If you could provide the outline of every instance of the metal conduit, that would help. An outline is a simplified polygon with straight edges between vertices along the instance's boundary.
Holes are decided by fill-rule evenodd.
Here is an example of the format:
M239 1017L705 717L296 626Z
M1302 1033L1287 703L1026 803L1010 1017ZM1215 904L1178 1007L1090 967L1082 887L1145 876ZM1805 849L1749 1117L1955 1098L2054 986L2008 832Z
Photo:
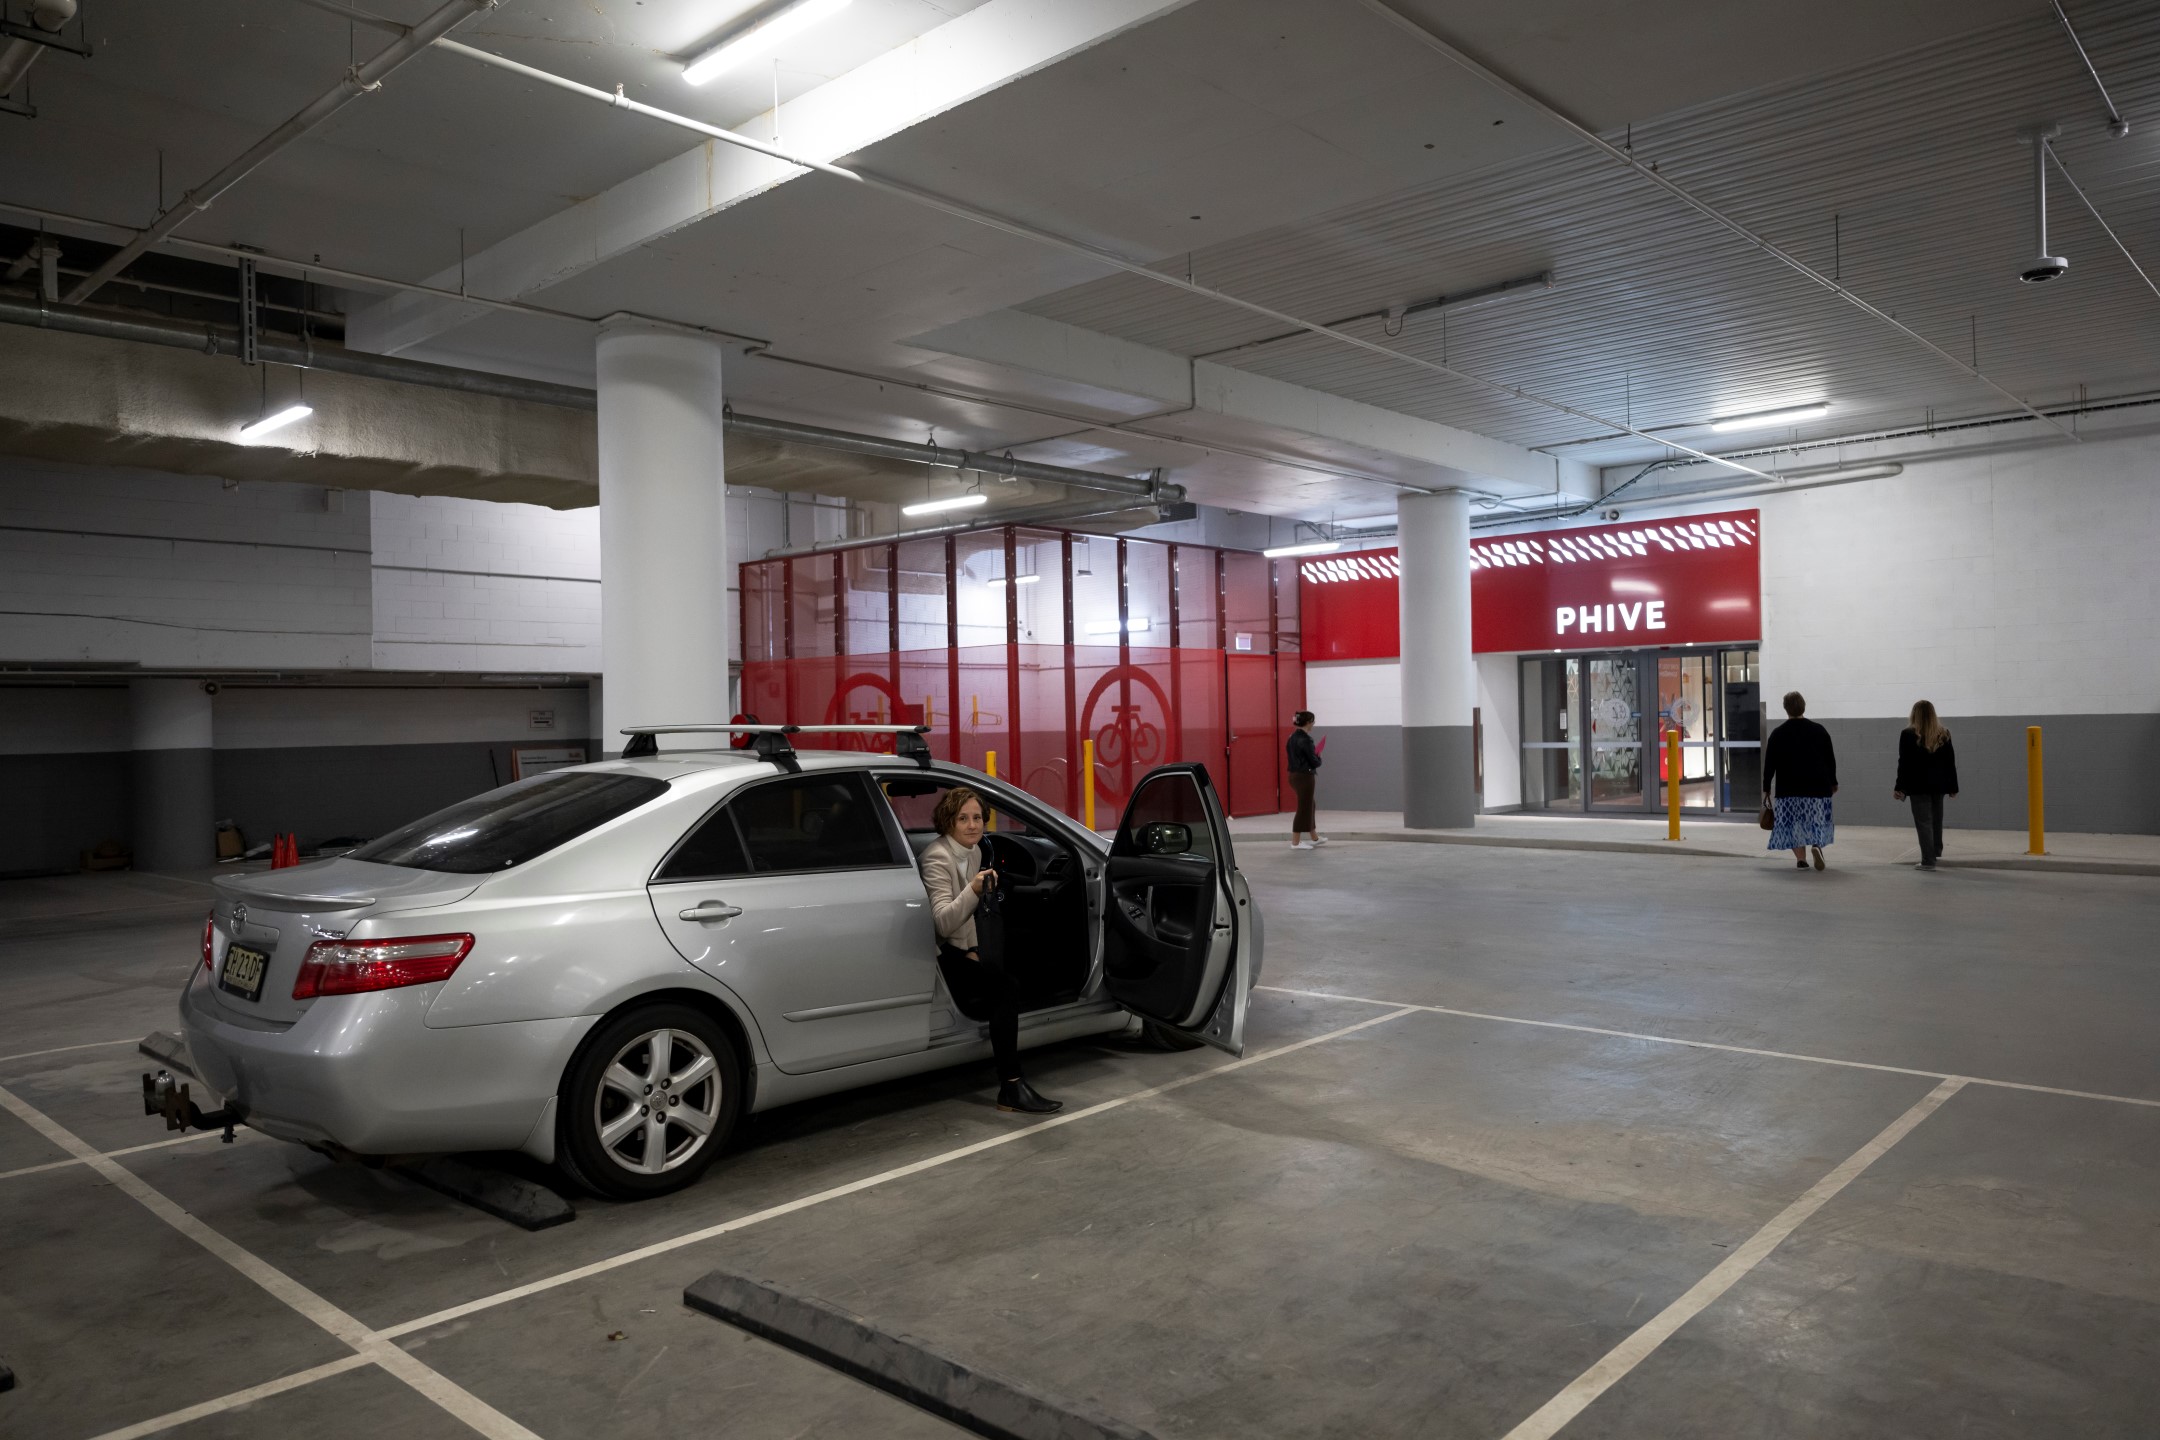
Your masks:
M848 537L797 547L769 550L763 558L772 559L799 557L845 549L956 535L1011 525L1041 524L1075 520L1143 508L1132 504L1087 500L1062 502L1016 509L995 515L979 515L969 519L875 536Z
M206 181L191 190L63 297L71 305L83 302L158 241L162 240L283 148L301 137L358 97L378 90L383 79L466 19L496 6L500 0L450 0L364 63L349 68L339 82Z
M942 468L969 470L1109 493L1149 503L1174 503L1184 498L1183 488L1152 478L1134 478L854 433L731 412L723 417L726 431L770 440ZM586 411L596 410L596 393L591 389L356 351L328 343L263 336L257 341L257 357L266 362ZM0 322L218 355L240 355L240 337L233 327L49 304L20 296L0 294Z
M1848 288L1641 161L1536 94L1522 87L1382 0L1358 0L1368 11L1505 95L1537 113L1609 159L1617 161L1701 215L1813 283L1889 327L1992 390L2074 442L2078 437L2021 397ZM1673 441L1643 436L1702 459L1703 454ZM1770 481L1778 477L1719 460Z

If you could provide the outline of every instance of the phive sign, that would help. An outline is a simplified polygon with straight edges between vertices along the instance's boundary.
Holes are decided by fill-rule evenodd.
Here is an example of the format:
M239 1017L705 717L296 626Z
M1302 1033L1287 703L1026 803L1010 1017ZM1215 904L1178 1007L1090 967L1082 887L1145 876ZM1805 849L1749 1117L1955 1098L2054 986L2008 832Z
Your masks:
M1471 546L1473 651L1487 653L1673 646L1760 640L1759 511L1748 510L1633 524L1602 525L1475 539ZM1399 558L1396 550L1373 550L1307 560L1300 564L1303 653L1307 661L1389 657L1399 653Z

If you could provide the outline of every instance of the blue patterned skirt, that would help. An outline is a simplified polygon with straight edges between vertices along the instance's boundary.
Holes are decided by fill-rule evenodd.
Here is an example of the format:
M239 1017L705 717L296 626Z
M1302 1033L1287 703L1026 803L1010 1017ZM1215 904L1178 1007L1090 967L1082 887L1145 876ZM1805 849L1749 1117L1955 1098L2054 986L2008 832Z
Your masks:
M1779 797L1774 800L1774 824L1769 836L1768 850L1787 850L1800 846L1827 846L1834 842L1833 801L1828 797Z

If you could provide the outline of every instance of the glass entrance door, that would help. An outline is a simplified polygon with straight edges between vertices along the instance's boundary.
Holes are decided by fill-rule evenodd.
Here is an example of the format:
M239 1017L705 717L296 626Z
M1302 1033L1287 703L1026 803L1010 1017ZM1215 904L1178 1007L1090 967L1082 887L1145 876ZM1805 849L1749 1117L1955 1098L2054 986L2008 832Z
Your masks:
M1581 726L1579 722L1581 662L1578 658L1526 658L1520 663L1522 732L1522 808L1578 811L1583 808Z
M1718 809L1717 748L1714 731L1717 670L1716 657L1710 654L1658 655L1657 660L1656 808L1663 809L1668 803L1667 787L1676 781L1670 774L1668 736L1676 732L1681 736L1680 800L1684 810Z
M1643 751L1642 667L1638 654L1592 655L1584 659L1585 698L1590 746L1588 793L1590 808L1642 810L1645 805Z

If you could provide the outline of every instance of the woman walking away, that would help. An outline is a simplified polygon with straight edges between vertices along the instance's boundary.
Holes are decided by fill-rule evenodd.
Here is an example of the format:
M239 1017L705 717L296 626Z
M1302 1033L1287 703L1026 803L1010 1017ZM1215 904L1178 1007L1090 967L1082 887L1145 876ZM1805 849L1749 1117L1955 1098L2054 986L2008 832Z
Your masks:
M1310 710L1300 710L1293 715L1293 730L1286 744L1289 780L1297 802L1291 842L1293 849L1312 849L1330 842L1317 833L1315 807L1316 774L1323 761L1311 734L1315 716ZM1310 837L1301 841L1300 835Z
M1799 869L1808 869L1810 852L1815 870L1825 869L1823 848L1834 841L1832 799L1838 788L1834 750L1830 735L1822 725L1804 718L1805 699L1795 690L1782 697L1788 720L1773 730L1764 745L1762 769L1765 807L1774 807L1769 849L1791 849Z
M975 919L986 890L997 886L996 870L983 870L980 844L985 828L984 804L978 792L963 786L948 790L933 810L933 823L940 835L925 848L920 861L938 939L938 965L954 1001L966 1015L988 1023L999 1084L997 1107L1003 1111L1033 1114L1055 1113L1063 1104L1039 1095L1022 1078L1017 1041L1019 992L1003 967L985 960L978 947Z
M1956 796L1959 789L1951 733L1943 726L1932 703L1922 698L1911 709L1908 726L1900 735L1894 799L1910 799L1921 855L1917 869L1933 873L1942 852L1945 800Z

